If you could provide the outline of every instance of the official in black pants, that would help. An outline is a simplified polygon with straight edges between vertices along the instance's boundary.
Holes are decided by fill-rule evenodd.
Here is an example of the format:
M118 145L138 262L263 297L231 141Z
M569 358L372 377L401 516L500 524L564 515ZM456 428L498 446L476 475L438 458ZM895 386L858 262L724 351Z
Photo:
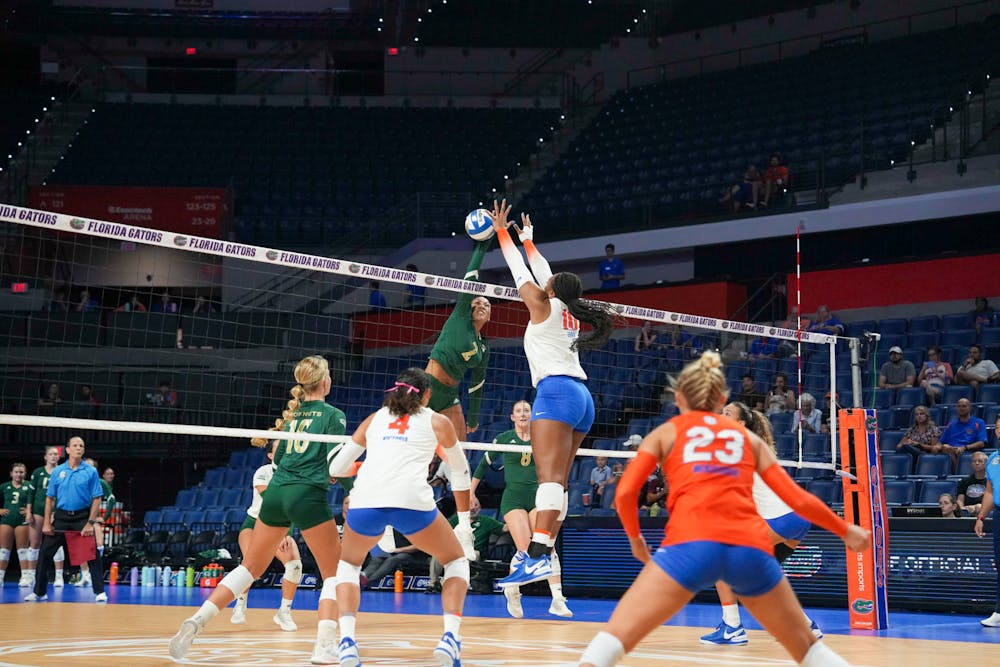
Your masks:
M65 531L78 531L85 537L93 537L103 495L103 490L97 470L82 461L85 449L83 438L74 436L66 445L68 460L53 470L46 492L46 500L43 527L43 541L37 567L37 575L33 592L25 597L25 601L42 601L47 600L48 568L56 551L66 544ZM96 554L94 559L88 562L96 602L107 602L107 597L104 591L103 572L100 554ZM65 553L69 555L69 549L66 545Z

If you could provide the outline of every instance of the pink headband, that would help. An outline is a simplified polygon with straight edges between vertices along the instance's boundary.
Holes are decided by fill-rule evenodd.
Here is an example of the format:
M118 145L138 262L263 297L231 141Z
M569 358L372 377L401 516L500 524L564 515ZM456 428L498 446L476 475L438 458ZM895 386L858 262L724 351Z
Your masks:
M407 387L407 393L420 393L420 390L416 387L410 384L404 382L400 382L396 381L394 386L384 391L387 392L394 391L400 387Z

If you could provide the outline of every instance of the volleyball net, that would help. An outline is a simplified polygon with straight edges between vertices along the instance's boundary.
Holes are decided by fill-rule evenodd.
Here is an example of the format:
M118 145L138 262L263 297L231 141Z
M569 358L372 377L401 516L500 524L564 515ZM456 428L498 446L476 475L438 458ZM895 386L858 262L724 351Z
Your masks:
M432 346L458 301L482 295L492 300L492 319L482 330L491 350L479 407L470 404L467 377L459 393L467 419L479 427L467 437L469 450L498 449L489 444L498 433L511 429L511 406L534 396L521 339L528 315L513 286L463 280L472 244L441 261L450 275L417 270L403 257L390 266L303 252L264 247L0 204L0 233L4 247L4 286L16 285L22 293L5 295L0 316L0 395L4 441L22 445L63 444L71 434L85 434L90 442L135 446L219 440L243 449L255 430L268 429L288 401L296 361L316 353L328 359L333 385L328 401L346 412L349 432L382 403L383 392L405 367L425 367ZM627 458L626 439L644 435L677 412L667 379L704 350L719 350L732 395L748 392L766 409L775 407L767 393L781 375L798 398L810 394L826 425L809 432L795 428L792 403L771 416L780 459L787 467L835 470L837 455L835 397L842 406L854 405L849 339L634 305L616 304L617 320L612 339L603 349L580 353L596 406L596 420L582 453ZM652 323L652 345L635 342L644 321Z

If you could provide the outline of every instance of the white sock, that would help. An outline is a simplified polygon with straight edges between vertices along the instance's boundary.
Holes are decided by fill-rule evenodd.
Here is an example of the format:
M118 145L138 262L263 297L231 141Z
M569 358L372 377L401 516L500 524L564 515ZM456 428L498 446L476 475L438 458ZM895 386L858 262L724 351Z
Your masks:
M317 639L327 641L336 641L337 622L332 619L321 619L318 624Z
M5 569L0 569L0 586L2 586L4 579L6 571Z
M280 610L286 610L290 611L292 607L293 599L285 599L283 598L280 605Z
M206 600L196 613L192 617L200 626L204 626L219 613L219 608L215 604L210 601Z
M552 597L555 599L564 597L562 591L562 587L561 583L554 583L550 581L549 586Z
M248 593L243 594L236 597L236 601L237 605L241 605L246 606L248 599Z
M817 640L810 648L800 664L803 667L850 667L848 662L841 657L824 644L821 640Z
M741 625L741 618L738 603L734 603L730 604L723 604L722 607L723 620L725 624L732 627L736 627Z
M592 664L598 667L613 667L625 654L622 642L616 637L605 631L600 631L592 640L579 660L581 664Z
M445 613L443 616L444 622L444 628L445 632L451 632L456 639L457 640L461 640L460 630L461 616L458 615Z
M62 568L56 568L55 573L56 578L63 578L64 574L64 569Z
M356 629L356 617L352 615L341 615L339 619L340 633L340 638L342 639L346 637L354 638Z

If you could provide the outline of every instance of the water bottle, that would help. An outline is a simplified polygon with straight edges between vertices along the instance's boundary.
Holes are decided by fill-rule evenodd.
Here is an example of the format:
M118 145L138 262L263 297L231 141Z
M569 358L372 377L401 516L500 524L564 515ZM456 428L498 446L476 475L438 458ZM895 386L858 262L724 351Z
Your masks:
M186 570L185 585L187 587L194 587L194 578L195 572L193 567L189 565Z
M139 573L137 567L133 566L130 571L130 586L134 587L138 586L139 582Z
M167 566L163 568L162 575L162 586L169 587L171 583L172 574L171 567Z
M119 573L119 564L116 562L112 562L109 572L109 585L117 585L118 581Z
M146 587L150 585L150 574L151 566L143 566L141 573L141 586Z
M152 576L152 586L160 586L162 570L161 566L155 566Z
M394 574L394 593L403 593L403 574L402 570L397 569Z

